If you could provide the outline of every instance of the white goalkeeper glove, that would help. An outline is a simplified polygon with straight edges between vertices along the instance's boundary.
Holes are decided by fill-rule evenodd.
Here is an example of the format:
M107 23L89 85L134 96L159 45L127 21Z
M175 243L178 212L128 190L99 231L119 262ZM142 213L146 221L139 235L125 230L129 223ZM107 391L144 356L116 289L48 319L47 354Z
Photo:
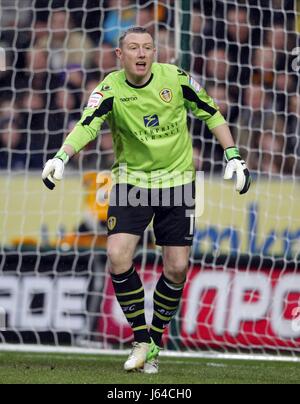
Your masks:
M240 193L240 195L247 193L251 185L252 179L249 171L244 160L242 160L237 147L230 147L225 150L225 156L227 164L224 176L224 180L231 180L236 172L236 191Z
M56 181L60 181L63 179L64 169L69 160L69 156L63 151L59 151L54 158L48 161L45 166L43 170L42 177L44 183L46 187L52 190L55 188L55 183Z

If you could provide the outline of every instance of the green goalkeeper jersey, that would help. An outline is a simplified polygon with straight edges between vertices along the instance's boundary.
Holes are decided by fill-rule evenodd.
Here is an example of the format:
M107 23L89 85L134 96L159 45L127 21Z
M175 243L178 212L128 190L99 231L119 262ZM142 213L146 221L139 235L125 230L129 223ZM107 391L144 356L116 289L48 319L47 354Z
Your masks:
M152 75L148 83L141 87L136 87L127 81L124 70L109 74L105 79L93 92L81 119L67 138L65 144L70 145L78 152L97 137L104 120L108 121L113 137L115 160L112 171L116 183L126 183L137 186L149 188L163 188L187 184L195 178L192 141L187 124L187 114L191 110L195 117L205 121L210 130L226 122L214 101L209 97L204 89L190 76L173 65L154 63L152 67Z

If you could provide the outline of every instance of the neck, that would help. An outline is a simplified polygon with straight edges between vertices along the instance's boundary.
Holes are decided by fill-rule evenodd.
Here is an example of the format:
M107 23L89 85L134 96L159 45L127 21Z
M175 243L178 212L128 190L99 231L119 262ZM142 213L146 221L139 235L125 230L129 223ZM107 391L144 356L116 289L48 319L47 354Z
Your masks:
M128 82L136 86L142 86L146 84L150 79L152 74L152 73L151 69L146 76L142 77L138 77L127 72L125 72L126 78Z

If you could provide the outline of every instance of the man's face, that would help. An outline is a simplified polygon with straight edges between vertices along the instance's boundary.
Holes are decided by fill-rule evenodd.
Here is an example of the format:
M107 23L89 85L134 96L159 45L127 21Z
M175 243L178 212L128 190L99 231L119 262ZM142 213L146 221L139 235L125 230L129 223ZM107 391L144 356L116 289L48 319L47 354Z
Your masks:
M210 77L215 78L218 80L222 81L226 80L228 69L229 64L225 51L221 49L217 50L213 50L208 53L207 68L207 72Z
M126 36L123 42L122 48L118 48L116 52L129 78L132 78L140 80L149 75L153 64L156 51L153 41L152 37L147 33L139 34L131 33Z
M68 32L68 25L69 25L67 12L61 11L57 11L52 14L51 21L51 26L52 36L55 38L60 39L64 39L66 36Z
M228 17L228 30L230 34L234 41L240 42L243 43L247 42L247 41L249 37L249 26L247 12L243 11L234 10L229 12Z

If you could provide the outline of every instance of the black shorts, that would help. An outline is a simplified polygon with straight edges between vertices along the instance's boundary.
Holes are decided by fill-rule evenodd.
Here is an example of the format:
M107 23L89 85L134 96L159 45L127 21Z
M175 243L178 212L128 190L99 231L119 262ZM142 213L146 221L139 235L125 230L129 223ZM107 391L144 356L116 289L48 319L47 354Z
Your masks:
M182 186L165 189L148 189L135 187L127 184L118 184L114 186L111 193L107 224L108 236L115 234L122 233L130 234L141 236L154 218L153 225L156 244L160 246L192 246L195 229L195 182Z

